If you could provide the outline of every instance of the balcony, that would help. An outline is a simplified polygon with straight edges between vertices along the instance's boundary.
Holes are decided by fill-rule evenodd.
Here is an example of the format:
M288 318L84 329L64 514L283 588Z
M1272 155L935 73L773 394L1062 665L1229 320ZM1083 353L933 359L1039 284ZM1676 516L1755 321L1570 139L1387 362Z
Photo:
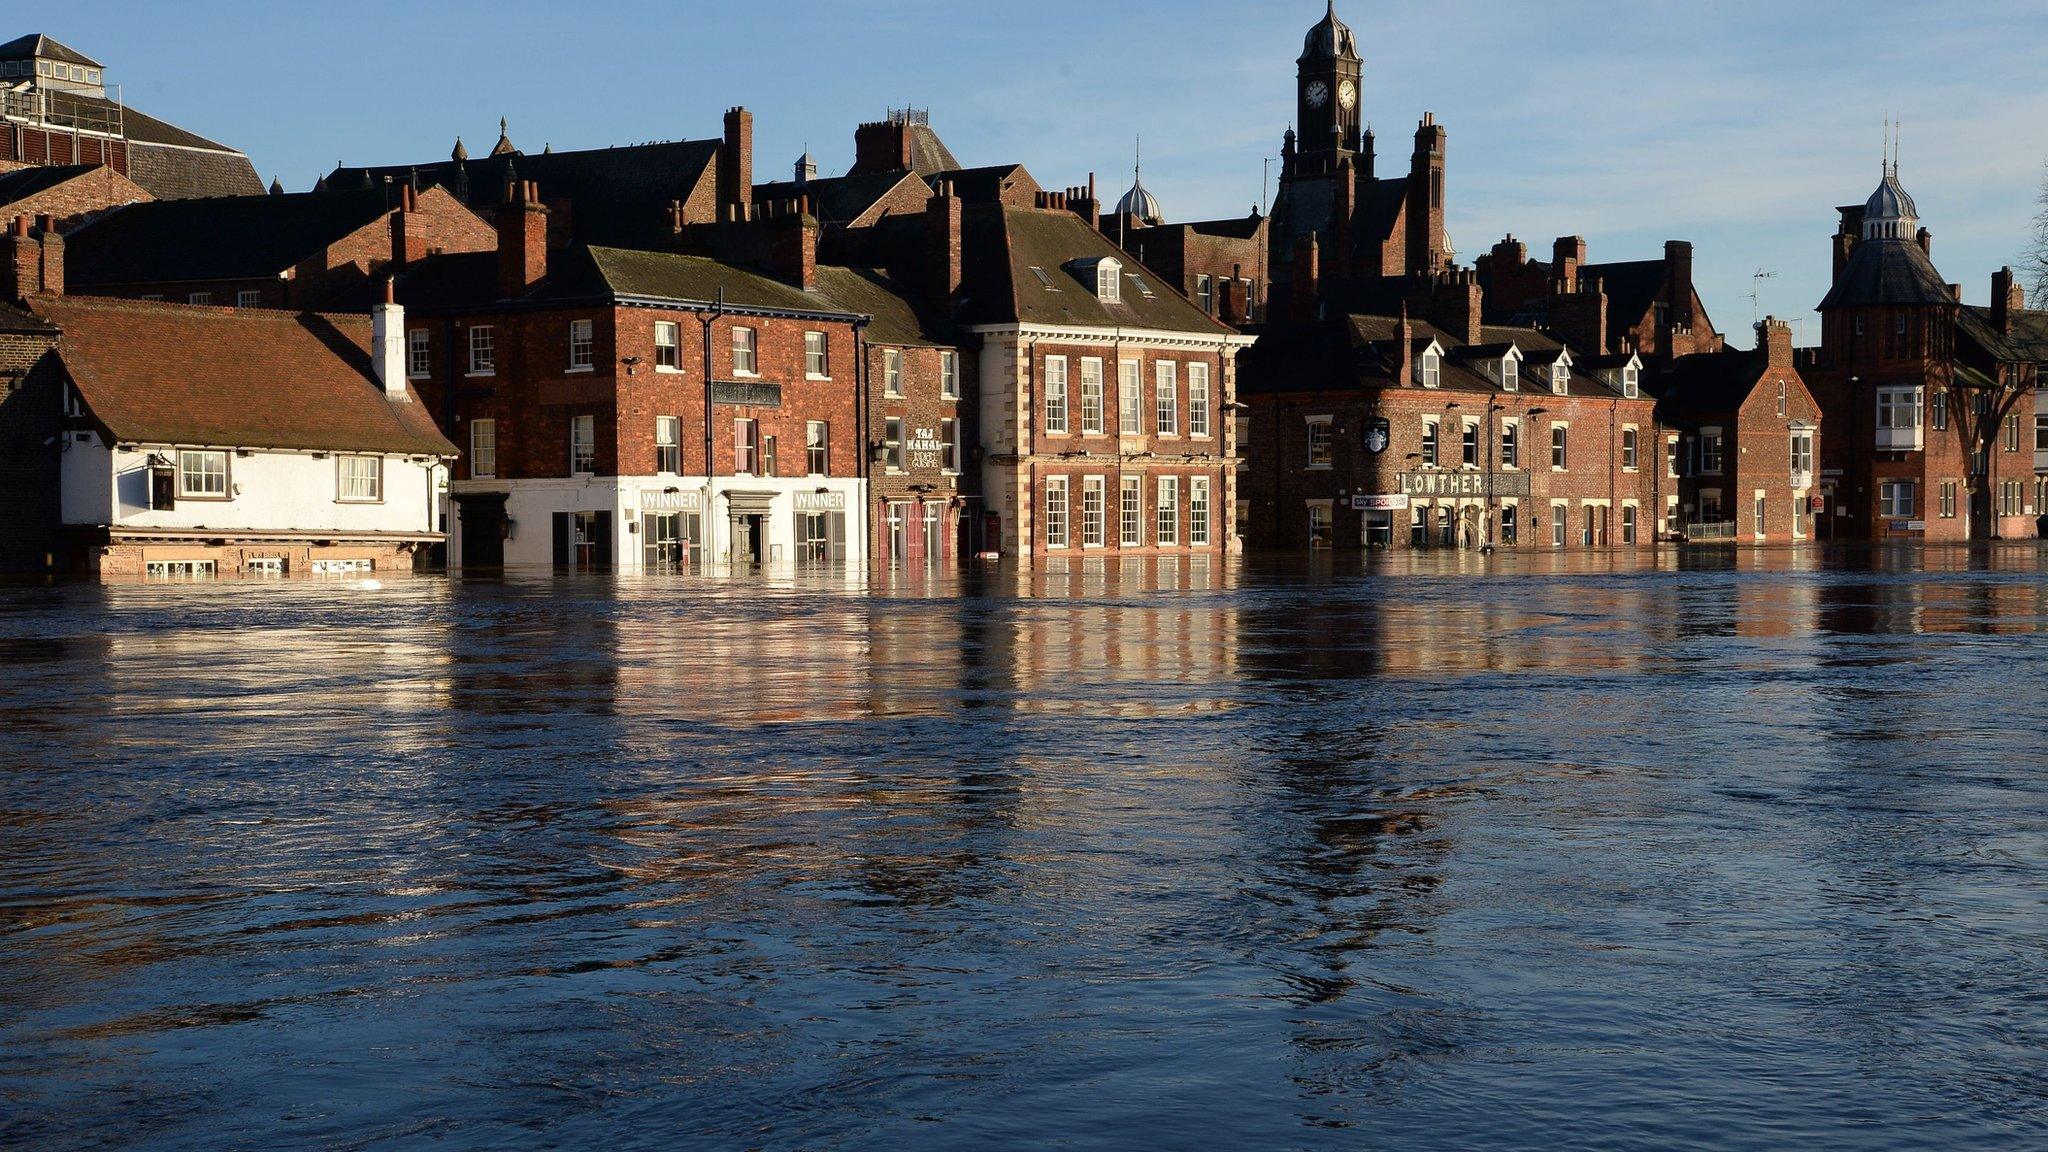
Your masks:
M1736 524L1732 521L1720 521L1716 522L1694 522L1686 525L1684 535L1686 540L1692 542L1732 542L1736 535Z
M1920 451L1923 446L1923 431L1920 427L1904 428L1879 427L1876 431L1875 447L1880 450L1897 451Z

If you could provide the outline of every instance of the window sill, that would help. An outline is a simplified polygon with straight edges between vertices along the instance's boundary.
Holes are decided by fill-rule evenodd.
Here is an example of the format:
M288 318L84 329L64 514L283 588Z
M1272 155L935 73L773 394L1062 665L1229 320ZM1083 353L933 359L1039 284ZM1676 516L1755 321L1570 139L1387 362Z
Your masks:
M565 369L565 374L587 374L594 373L595 369L593 365L587 365L583 366L571 366Z
M335 503L343 505L360 506L377 506L386 502L382 499L357 499L337 498Z
M733 369L731 374L737 379L760 379L760 374L756 371Z
M658 375L682 375L681 367L657 365L653 371Z
M833 378L828 375L821 375L806 373L805 377L806 381L813 382L831 382Z
M473 369L465 373L465 378L480 378L495 377L496 373L494 368L492 369Z
M422 382L431 379L431 373L409 372L406 377L407 381L418 382Z

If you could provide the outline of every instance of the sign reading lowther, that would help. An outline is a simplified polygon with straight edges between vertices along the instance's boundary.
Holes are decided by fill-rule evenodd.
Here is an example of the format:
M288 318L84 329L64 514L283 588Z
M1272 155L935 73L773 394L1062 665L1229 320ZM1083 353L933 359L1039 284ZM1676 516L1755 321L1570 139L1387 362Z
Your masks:
M1413 497L1527 497L1530 493L1530 478L1526 472L1428 471L1398 474L1401 494Z

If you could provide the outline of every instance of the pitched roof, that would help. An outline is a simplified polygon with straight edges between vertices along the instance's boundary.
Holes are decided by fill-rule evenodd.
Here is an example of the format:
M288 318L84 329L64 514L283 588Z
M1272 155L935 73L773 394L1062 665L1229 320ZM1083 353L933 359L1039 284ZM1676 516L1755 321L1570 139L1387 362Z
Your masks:
M968 291L967 323L996 324L1014 323L1135 328L1217 335L1233 331L1187 301L1162 279L1136 263L1086 221L1065 209L1021 209L988 203L966 209L964 255L974 281ZM1113 258L1125 264L1119 302L1105 302L1097 296L1091 276L1086 280L1071 270L1077 262Z
M1256 344L1240 353L1239 388L1243 394L1273 394L1406 386L1400 379L1399 315L1354 312L1325 320L1266 326ZM1510 344L1519 349L1526 364L1542 366L1569 355L1569 349L1549 334L1533 328L1483 325L1479 344L1467 345L1429 322L1410 317L1409 324L1414 351L1435 343L1447 353L1439 368L1439 389L1451 392L1497 393L1502 386L1478 367L1504 356ZM1621 394L1598 379L1575 372L1570 388L1572 396L1620 398ZM1538 381L1524 390L1536 393L1548 387Z
M1819 310L1872 305L1925 305L1954 303L1954 298L1926 253L1912 239L1869 239L1857 243L1843 272L1818 306Z
M1966 306L1958 311L1958 329L1994 359L2010 361L2048 363L2048 310L2019 310L2012 314L2008 331L2001 333L1992 323L1990 307Z
M792 180L756 185L751 195L755 204L793 199L807 195L811 201L811 212L822 225L856 225L878 203L907 183L913 184L920 198L930 197L930 189L914 172L899 171L811 179L801 186Z
M47 36L40 34L28 34L0 45L0 60L11 60L31 58L47 58L67 63L95 67L104 67L101 63Z
M820 265L817 270L820 291L843 310L870 317L867 338L871 343L910 346L950 346L957 342L951 326L927 302L927 298L880 269Z
M927 183L934 187L942 182L951 183L953 194L969 204L984 203L1000 200L1004 191L1014 185L1021 178L1032 190L1037 188L1036 182L1020 164L1006 164L966 169L952 168L924 174Z
M30 166L10 172L0 173L0 206L15 203L98 169L98 165Z
M598 247L587 248L587 264L581 267L595 278L582 281L582 290L598 285L613 295L696 303L715 301L722 290L726 304L743 309L808 313L841 313L845 310L822 292L808 292L754 270L703 256ZM578 267L573 265L555 288L543 290L543 298L556 291L575 292L579 289Z
M1737 414L1761 381L1766 365L1764 355L1754 350L1727 350L1682 356L1643 379L1643 389L1657 397L1659 414L1674 419Z
M156 201L129 205L104 215L67 238L67 280L80 286L273 277L392 211L389 191L381 189Z
M57 347L63 367L91 413L117 441L133 443L164 443L238 447L456 455L456 448L440 433L421 402L387 399L374 374L370 351L371 327L368 317L204 307L73 296L37 296L29 305L63 331Z
M41 318L5 304L0 304L0 333L15 335L37 335L54 337L57 333L56 328Z
M416 176L422 189L432 184L450 189L473 210L487 210L502 201L509 174L538 183L542 201L568 200L571 204L570 234L574 242L621 247L663 247L671 241L667 208L672 201L686 199L712 171L722 142L703 140L656 143L594 150L495 155L463 161L445 160L424 164L371 167L339 167L326 178L332 188L353 188Z

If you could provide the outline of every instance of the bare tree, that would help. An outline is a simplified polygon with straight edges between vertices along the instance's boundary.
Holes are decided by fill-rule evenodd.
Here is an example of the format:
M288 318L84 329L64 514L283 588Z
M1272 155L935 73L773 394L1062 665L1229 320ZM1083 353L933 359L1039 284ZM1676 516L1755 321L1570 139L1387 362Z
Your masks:
M1945 404L1960 441L1968 453L1965 472L1968 534L1972 540L1996 535L1997 514L1994 509L1989 465L1996 457L2000 432L2020 401L2032 390L2032 382L2006 364L1996 369L1996 380L1989 384L1967 383L1952 371L1943 390Z
M2031 287L2032 299L2048 302L2048 162L2044 162L2043 178L2039 196L2040 210L2033 222L2033 236L2023 266L2030 271L2032 282Z

